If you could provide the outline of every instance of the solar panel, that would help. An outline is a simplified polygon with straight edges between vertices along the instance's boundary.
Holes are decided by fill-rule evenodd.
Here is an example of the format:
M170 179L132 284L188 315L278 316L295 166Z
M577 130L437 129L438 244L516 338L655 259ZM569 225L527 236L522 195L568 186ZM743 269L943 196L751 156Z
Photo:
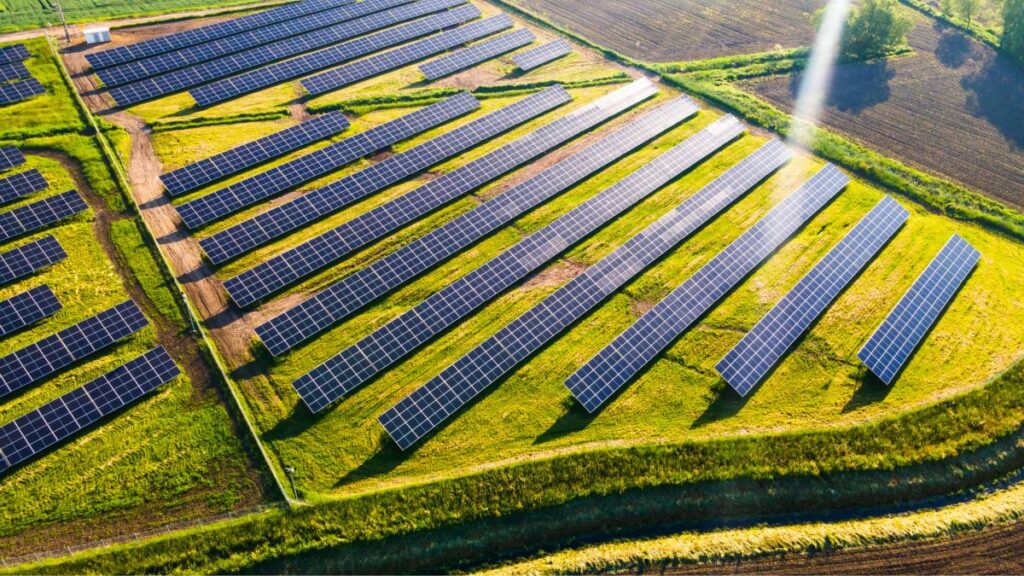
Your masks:
M0 81L4 82L22 79L30 78L31 74L26 67L23 62L14 62L0 65Z
M848 182L848 178L832 165L828 165L700 269L566 380L566 386L589 410L596 408L595 400L605 400L628 382L644 367L711 308L841 190Z
M66 259L66 253L56 239L52 235L40 239L0 254L0 284L6 284L23 277L43 268Z
M178 196L201 188L216 181L241 172L247 169L333 135L343 132L350 124L341 112L330 112L208 158L199 161L162 175L161 180L171 196Z
M144 328L149 323L136 305L129 300L17 351L0 358L0 398L50 376L76 362L80 361L130 335Z
M465 0L422 0L322 29L313 31L218 58L110 89L109 93L118 105L123 106L134 104L172 93L184 90L247 70L336 43L465 2Z
M349 20L405 4L414 0L364 0L360 2L293 19L174 51L151 56L143 59L100 70L96 73L108 88L186 67L310 32L334 26L341 27Z
M527 45L536 39L535 35L527 29L519 29L456 51L450 54L419 66L420 70L428 80L433 81L461 70L477 65L511 51Z
M866 216L763 318L743 338L716 366L716 370L741 396L745 396L766 376L785 353L838 296L906 221L910 213L888 195Z
M317 96L424 59L431 56L512 27L513 21L506 15L502 14L463 26L398 48L338 67L305 79L300 82L310 95Z
M0 302L0 337L9 335L38 321L54 314L63 307L48 285L42 285L4 300Z
M955 233L885 319L858 354L858 358L882 381L891 385L914 352L980 260L980 252Z
M29 194L43 190L48 187L48 183L40 172L36 168L28 171L15 174L5 178L0 179L0 204L12 202Z
M85 211L88 207L75 190L64 193L41 200L0 214L0 241L6 241L26 233L43 228L80 212Z
M17 45L8 46L0 48L0 63L20 62L28 58L30 54L26 47L22 44L15 44Z
M400 197L326 232L226 281L224 285L232 299L240 306L249 305L334 262L356 249L362 247L405 224L482 185L578 135L656 93L657 89L649 81L642 79L616 91L553 122L511 143L501 147Z
M305 0L299 2L230 20L125 46L117 47L86 55L86 59L93 68L103 68L198 44L302 16L344 5L350 4L356 0Z
M176 378L181 373L162 346L149 352L7 424L0 428L0 474L45 451L110 415L137 401L156 388Z
M26 100L45 93L45 89L39 81L33 78L0 85L0 105L10 104Z
M191 89L190 94L200 106L208 106L222 102L352 60L474 19L481 15L475 6L470 5L443 12L408 23L393 27L324 49L270 65Z
M570 246L589 235L627 209L710 155L717 149L742 132L742 125L732 117L725 119L731 126L727 128L721 123L697 134L509 249L479 268L444 288L399 317L297 380L293 385L311 408L320 409L391 366L436 335L454 324L536 270ZM365 358L370 368L356 373L350 369L359 358Z
M572 52L572 47L569 42L563 39L558 39L538 47L513 56L512 59L515 64L521 71L526 72L532 70L559 58L567 55Z
M586 148L562 160L529 179L329 287L302 303L257 327L256 331L272 354L280 355L348 316L353 312L464 249L491 232L611 163L697 112L697 106L688 98L680 98L647 114L623 127L602 137Z
M219 264L330 214L355 201L396 183L437 163L455 156L512 128L570 101L571 97L561 86L553 86L450 131L414 148L381 161L363 170L302 196L200 241L201 246L214 264Z
M265 199L330 173L353 161L438 126L479 108L479 102L468 92L461 93L327 146L177 207L179 213L188 228L195 229Z
M9 145L0 147L0 171L4 171L25 163L27 161L18 147Z

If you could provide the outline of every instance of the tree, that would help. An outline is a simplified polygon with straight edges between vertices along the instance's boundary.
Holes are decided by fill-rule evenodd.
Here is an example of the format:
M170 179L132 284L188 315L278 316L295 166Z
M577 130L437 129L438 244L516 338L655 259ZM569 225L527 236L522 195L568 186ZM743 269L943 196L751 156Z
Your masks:
M951 17L955 15L954 8L952 0L940 0L940 12L945 15Z
M1004 25L1004 31L1002 41L1002 46L1005 51L1016 58L1020 62L1024 63L1024 0L1006 0L1004 7L1004 13L1003 17Z
M959 15L966 20L968 29L970 28L974 17L978 12L982 4L982 0L956 0L956 8Z
M851 11L848 17L842 44L842 51L844 56L851 59L857 59L883 56L906 43L906 36L914 26L912 19L898 11L899 5L897 0L864 0L860 7Z

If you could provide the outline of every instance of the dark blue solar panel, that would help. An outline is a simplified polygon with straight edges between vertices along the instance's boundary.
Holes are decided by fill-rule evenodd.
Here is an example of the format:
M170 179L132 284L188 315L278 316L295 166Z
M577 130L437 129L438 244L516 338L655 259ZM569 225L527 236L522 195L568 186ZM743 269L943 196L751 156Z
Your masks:
M15 44L17 45L8 46L0 48L0 63L9 63L22 61L28 58L30 54L26 47L22 44Z
M26 233L41 229L80 212L85 211L88 207L76 191L71 190L0 214L0 241L6 241Z
M216 155L164 174L160 178L171 196L177 196L196 190L216 181L241 172L252 167L343 131L350 125L348 121L341 112L330 112Z
M586 397L584 390L599 391L600 397L606 398L623 386L711 308L847 185L849 179L833 166L829 164L796 192L788 197L626 330L569 378L565 385L575 394Z
M330 173L353 161L438 126L479 108L479 102L469 93L463 92L453 96L300 157L177 207L179 213L188 228L195 229L265 199Z
M519 29L456 51L448 55L418 66L420 70L428 80L433 81L456 72L479 64L521 47L528 45L536 39L535 35L530 31L525 29Z
M643 116L624 127L603 136L584 149L568 157L503 193L322 291L294 308L257 327L256 331L271 352L279 355L343 319L360 308L436 265L529 210L582 180L697 112L697 107L690 99L680 98Z
M118 105L126 106L190 88L270 63L336 43L462 3L465 0L422 0L311 32L200 63L150 78L112 88L109 92Z
M310 240L226 281L224 285L232 299L241 306L249 305L334 262L357 249L457 198L580 134L656 93L657 89L648 81L642 79L575 111L525 136L385 204Z
M568 55L572 51L572 47L569 42L563 39L558 39L538 47L513 56L512 60L521 71L526 72L534 69L561 57Z
M916 349L980 260L980 253L960 236L954 234L898 303L860 351L857 356L874 374L884 382L891 385Z
M15 146L0 146L0 171L8 170L11 168L24 164L26 161L20 149Z
M716 366L717 372L742 396L746 396L758 383L764 379L785 353L839 295L908 219L910 213L891 198L887 196L866 216L775 306L769 312Z
M355 0L306 0L299 2L230 20L125 46L113 48L86 55L86 59L93 68L100 68L111 66L194 45L295 18L344 5L351 4Z
M0 81L5 82L22 79L26 79L32 77L31 74L26 67L23 62L14 62L0 65Z
M21 198L29 194L43 190L48 187L48 183L41 173L36 168L28 171L15 174L5 178L0 179L0 204L8 203Z
M219 264L279 237L283 236L360 199L396 183L433 165L481 144L515 126L571 101L571 97L561 86L554 86L448 132L414 148L386 159L329 185L311 192L200 241L200 245L214 263Z
M369 57L316 75L302 80L303 87L312 95L320 95L418 61L428 57L512 27L513 21L506 15L502 14L477 22L386 52Z
M364 0L357 3L328 10L189 47L100 70L96 74L108 88L197 64L203 62L316 30L338 25L349 20L408 3L413 0Z
M390 28L314 52L220 80L207 85L191 89L190 94L200 106L209 106L266 88L352 60L474 19L481 15L475 6L469 5L446 11L411 22Z
M0 105L20 102L45 93L45 89L39 81L34 78L28 79L0 85Z
M479 268L449 285L412 309L302 377L293 384L308 406L318 409L395 364L408 354L536 270L570 246L587 236L709 155L743 131L742 125L731 116L709 129L702 131L517 244ZM371 369L356 373L346 369L360 356L369 362Z
M74 363L84 359L145 327L149 323L135 304L129 300L6 356L0 358L0 398L50 376Z
M159 386L176 378L181 373L163 347L159 347L74 390L15 420L0 428L0 474L41 453L104 418L135 402Z
M56 239L52 235L40 239L0 254L0 284L6 284L30 274L36 271L65 259L66 253Z
M14 332L52 315L61 309L61 304L48 285L42 285L4 300L0 302L0 337L9 335Z

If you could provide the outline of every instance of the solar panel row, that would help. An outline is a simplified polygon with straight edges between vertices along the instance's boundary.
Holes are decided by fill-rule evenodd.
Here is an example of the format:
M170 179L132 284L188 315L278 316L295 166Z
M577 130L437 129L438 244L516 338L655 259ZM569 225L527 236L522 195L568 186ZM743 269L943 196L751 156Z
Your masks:
M381 161L367 168L277 207L200 241L201 247L215 264L221 263L332 213L353 202L385 188L442 161L446 160L571 100L571 96L561 86L554 86L452 130L414 148Z
M34 78L17 81L0 85L0 105L10 104L23 101L45 93L45 89L39 81Z
M41 173L36 168L28 171L17 173L8 177L0 179L0 204L11 202L32 193L43 190L48 187L48 183Z
M66 259L66 253L56 239L52 235L40 239L0 254L0 284L6 284L23 277L43 268Z
M413 63L431 56L512 27L513 21L506 15L502 14L427 38L405 46L329 70L302 80L301 83L309 94L315 96L323 94L388 71Z
M418 66L420 70L428 80L433 81L461 70L474 66L501 55L529 44L536 39L535 35L527 29L519 29L456 51L448 55Z
M8 46L0 48L0 63L4 63L19 62L27 59L30 55L26 47L22 44L15 44L17 45Z
M0 474L49 449L102 419L137 401L159 386L172 380L181 373L170 357L161 346L149 352L7 424L0 428Z
M86 59L93 68L103 68L210 41L309 14L353 3L356 0L305 0L284 6L210 25L148 40L125 46L117 47L86 55Z
M717 370L731 387L744 397L763 380L785 353L839 295L908 219L910 213L891 197L886 196L821 260L764 316L716 366Z
M317 150L177 207L186 227L194 229L289 189L328 174L355 160L440 125L479 108L479 102L468 92L461 93Z
M409 353L530 274L570 246L589 235L616 216L710 155L717 149L742 132L742 126L732 118L726 118L732 126L728 128L722 125L702 131L507 250L481 267L449 285L401 316L313 370L293 384L308 406L320 409L396 363Z
M29 78L32 76L24 64L25 63L19 61L0 65L0 81L6 82L16 80Z
M162 175L161 180L171 196L177 196L196 190L217 181L330 136L343 132L350 124L341 112L330 112L208 158L196 162Z
M41 200L0 214L0 241L6 241L26 233L43 228L80 212L85 211L88 207L77 192L73 190Z
M338 26L347 21L408 3L414 0L364 0L357 3L339 7L219 39L100 70L96 73L108 88L200 63L313 31L333 26Z
M562 160L498 196L467 212L370 265L350 275L307 300L258 327L256 331L272 354L280 355L343 319L360 308L464 249L489 233L611 163L697 112L697 106L689 99L681 98L644 115L625 126L602 137L584 149Z
M228 55L150 78L112 88L109 92L117 104L123 106L134 104L204 84L240 72L333 44L404 21L442 10L446 7L464 2L466 0L422 0L322 29L302 34L283 40L248 49L243 52Z
M563 39L557 39L538 47L513 56L512 60L521 71L526 72L532 70L559 58L567 55L572 52L572 47L569 42Z
M0 302L0 337L7 336L40 320L54 314L63 307L48 285L42 285L16 295Z
M144 328L149 323L133 301L129 300L17 351L0 358L0 398L52 375L64 368L91 355Z
M565 384L578 399L589 401L594 394L605 399L623 386L711 308L846 186L848 178L832 165L828 165L782 202L655 306L566 380Z
M207 85L191 89L190 94L200 106L208 106L228 100L358 58L474 19L481 15L475 6L469 5L446 11L411 22L390 28L314 52L220 80Z
M224 286L234 301L242 307L263 299L284 287L336 261L357 248L364 246L401 226L486 183L572 138L656 93L657 89L649 81L639 80L485 155L410 192L310 240L226 281Z
M955 233L901 299L859 352L858 357L880 380L891 385L914 352L980 260L980 252Z
M27 161L18 147L9 145L0 147L0 171L4 171L23 164Z

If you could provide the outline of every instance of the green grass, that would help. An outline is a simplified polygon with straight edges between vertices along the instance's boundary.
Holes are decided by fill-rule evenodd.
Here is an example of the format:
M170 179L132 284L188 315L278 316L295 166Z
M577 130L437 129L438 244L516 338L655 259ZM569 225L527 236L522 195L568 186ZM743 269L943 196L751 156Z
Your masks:
M53 58L50 46L45 38L35 38L19 42L25 45L31 55L25 62L27 68L46 90L45 94L17 103L0 107L0 140L50 135L68 132L81 132L86 126L70 95L70 90Z
M77 23L165 14L171 12L238 6L255 3L251 0L144 0L140 2L126 3L107 0L64 0L62 3L65 16L69 23ZM57 24L61 21L54 8L47 3L35 2L31 0L4 0L3 8L0 12L0 33L5 33Z
M113 223L111 233L112 239L124 261L131 269L135 278L154 304L159 314L169 321L179 326L184 330L187 326L180 307L169 286L170 282L161 271L152 257L149 246L144 241L137 221L133 219L122 219Z

